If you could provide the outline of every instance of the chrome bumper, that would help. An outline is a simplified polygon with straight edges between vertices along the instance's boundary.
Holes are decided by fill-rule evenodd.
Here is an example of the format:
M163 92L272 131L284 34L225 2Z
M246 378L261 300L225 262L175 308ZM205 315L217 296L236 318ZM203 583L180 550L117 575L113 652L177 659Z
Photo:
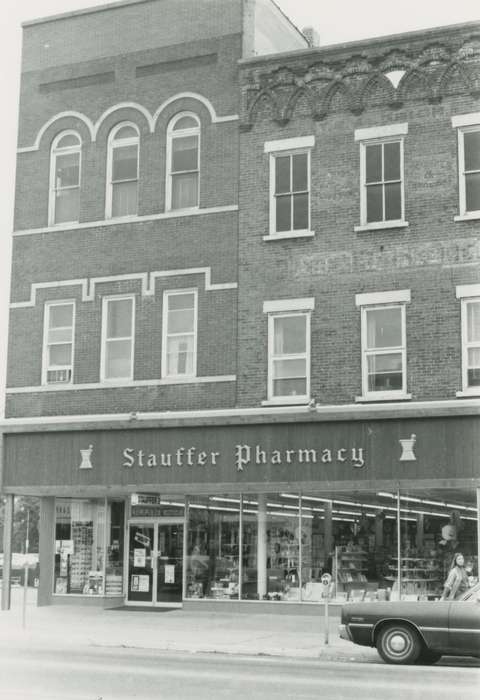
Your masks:
M344 624L340 624L338 630L340 638L350 641L352 641L352 637L348 626Z

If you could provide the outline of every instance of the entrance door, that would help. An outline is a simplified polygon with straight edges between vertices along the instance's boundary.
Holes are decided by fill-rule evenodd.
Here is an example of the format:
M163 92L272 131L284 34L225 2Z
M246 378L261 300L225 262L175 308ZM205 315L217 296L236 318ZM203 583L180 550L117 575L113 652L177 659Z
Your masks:
M146 605L179 604L182 600L183 566L183 520L175 522L170 519L168 522L130 523L129 528L129 554L127 592L127 602Z
M154 603L153 594L154 568L155 563L154 552L154 543L155 529L153 524L130 524L129 529L129 558L128 569L127 598L128 602L150 604Z
M161 603L180 603L182 599L183 563L183 523L175 524L164 524L158 523L156 552L157 556L156 577L156 602Z

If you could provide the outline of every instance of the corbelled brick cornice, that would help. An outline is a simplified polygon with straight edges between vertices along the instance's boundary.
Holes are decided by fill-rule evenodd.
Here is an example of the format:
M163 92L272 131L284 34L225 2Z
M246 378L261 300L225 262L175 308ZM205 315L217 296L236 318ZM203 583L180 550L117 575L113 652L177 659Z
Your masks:
M252 127L256 120L270 118L283 125L290 120L300 100L306 105L313 119L322 120L334 111L348 110L357 115L371 106L382 104L397 109L412 100L425 100L434 104L450 94L465 94L480 99L480 22L445 28L353 43L243 61L240 70L242 95L241 128L247 130ZM390 76L393 71L401 71L402 75Z

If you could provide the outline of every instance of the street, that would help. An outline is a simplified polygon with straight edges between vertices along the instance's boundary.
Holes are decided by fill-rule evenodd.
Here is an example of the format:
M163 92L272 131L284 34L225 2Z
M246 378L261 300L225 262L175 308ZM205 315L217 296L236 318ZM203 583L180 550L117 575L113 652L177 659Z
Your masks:
M59 649L18 646L2 649L0 660L0 696L6 700L121 700L125 699L148 700L195 700L261 698L265 700L291 699L369 700L373 697L392 700L430 700L450 700L452 695L467 700L478 697L480 686L480 670L472 661L447 659L439 666L396 667L378 663L333 662L311 659L296 659L207 654L163 653L155 650L94 647Z

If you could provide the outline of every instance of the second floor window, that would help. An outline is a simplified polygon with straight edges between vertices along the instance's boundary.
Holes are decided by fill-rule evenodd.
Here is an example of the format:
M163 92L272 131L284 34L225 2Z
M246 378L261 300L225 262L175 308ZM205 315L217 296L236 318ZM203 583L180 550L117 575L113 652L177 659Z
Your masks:
M480 127L476 126L461 131L459 138L460 188L460 200L461 214L465 214L480 213Z
M139 135L136 127L130 124L120 124L110 132L108 147L107 179L106 218L112 218L126 216L135 216L138 212L139 147Z
M402 141L396 140L379 143L363 144L364 154L364 162L363 166L364 176L362 195L363 223L387 222L403 220L403 166Z
M309 376L310 314L303 312L298 313L288 313L269 316L269 341L268 396L269 400L276 399L297 400L306 399L309 395Z
M464 389L480 388L480 298L464 299L463 318L464 358L464 382L463 380Z
M65 223L79 222L80 193L81 147L81 142L77 133L68 131L61 134L53 141L51 152L50 173L49 225Z
M306 151L273 156L274 174L272 212L274 223L272 234L288 232L307 231L310 227L309 215L310 207L309 200L310 178L309 169L310 151Z
M173 377L196 376L197 332L197 290L184 290L177 291L165 292L163 312L162 375L164 378Z
M379 398L406 392L406 352L405 329L405 306L401 304L366 307L362 308L362 335L363 357L362 361L363 393L365 397L374 396Z
M45 307L44 328L44 346L42 384L50 384L71 383L73 374L74 317L75 309L74 302L48 302Z
M135 309L133 296L123 297L104 298L103 303L102 334L102 347L101 380L133 380L134 334L134 317Z
M200 166L199 159L200 123L196 115L189 113L181 113L172 119L167 129L167 179L166 206L167 210L172 210L194 208L199 206L199 178Z

